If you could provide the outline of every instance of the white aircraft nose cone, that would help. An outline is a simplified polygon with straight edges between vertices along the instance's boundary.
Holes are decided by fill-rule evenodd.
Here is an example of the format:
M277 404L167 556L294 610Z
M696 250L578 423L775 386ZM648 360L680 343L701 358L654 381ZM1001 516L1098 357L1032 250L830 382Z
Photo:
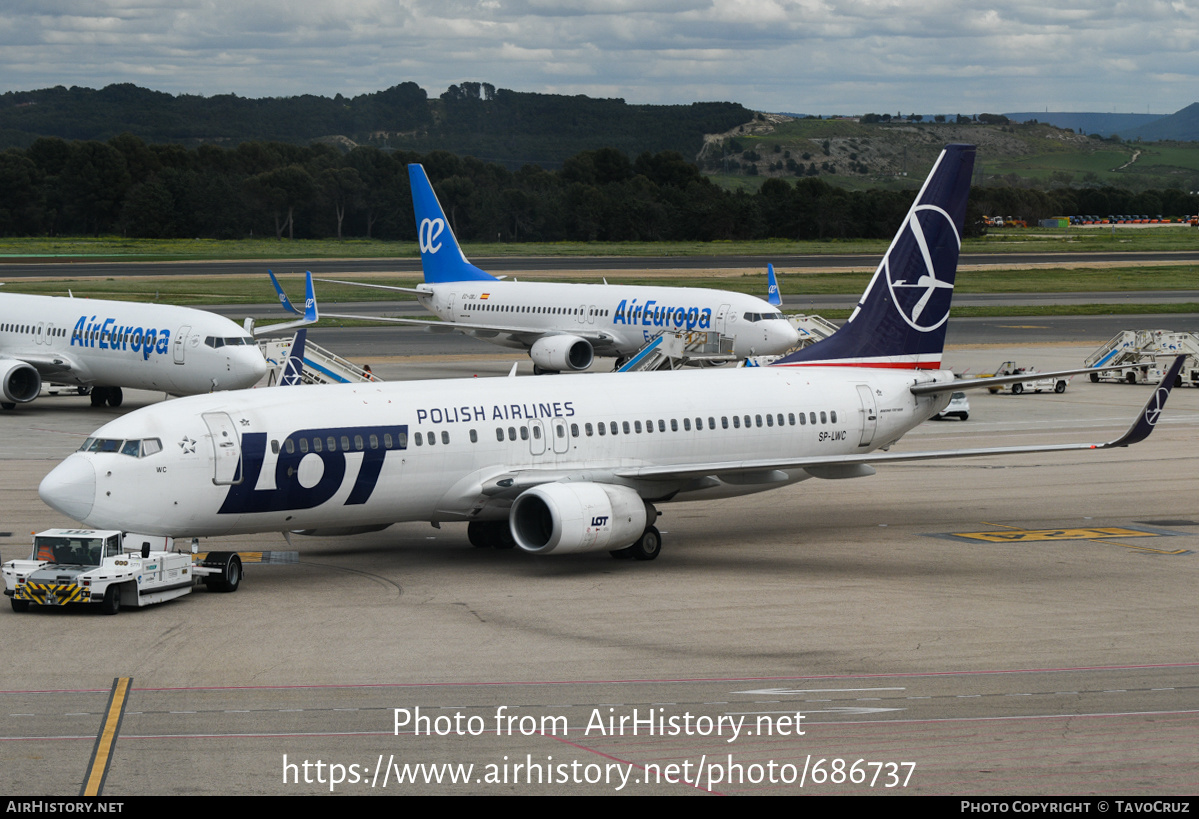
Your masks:
M96 474L91 462L81 457L70 457L45 476L39 487L39 495L47 505L75 520L84 522L92 510L96 495Z

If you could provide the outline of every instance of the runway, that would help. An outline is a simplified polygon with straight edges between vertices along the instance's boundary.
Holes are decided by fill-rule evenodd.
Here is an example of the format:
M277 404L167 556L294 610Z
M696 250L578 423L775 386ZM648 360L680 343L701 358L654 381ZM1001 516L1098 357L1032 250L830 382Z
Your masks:
M223 539L221 546L294 553L295 563L247 566L246 581L235 595L197 593L172 603L107 618L87 610L0 613L6 660L0 681L0 787L5 793L78 794L117 678L132 679L102 794L594 794L765 794L836 793L1172 795L1193 793L1199 752L1199 620L1193 603L1199 538L1198 389L1176 389L1154 436L1131 449L893 465L863 480L817 481L729 501L663 506L663 555L655 562L613 561L605 553L554 558L471 548L461 526L396 525L381 533L344 538L257 536ZM1150 387L1073 381L1064 395L972 395L969 421L928 422L907 436L898 448L935 449L1053 441L1105 441L1120 435L1149 396ZM48 398L0 417L0 558L25 557L29 532L67 523L36 498L36 482L116 410L91 410L85 398ZM1023 319L976 330L973 344L951 341L945 364L978 373L1009 357L1042 369L1076 366L1101 338L1072 336L1069 321L1046 321L1033 342ZM514 356L474 341L485 355L384 355L376 334L370 363L383 378L506 374ZM123 412L160 396L130 394Z

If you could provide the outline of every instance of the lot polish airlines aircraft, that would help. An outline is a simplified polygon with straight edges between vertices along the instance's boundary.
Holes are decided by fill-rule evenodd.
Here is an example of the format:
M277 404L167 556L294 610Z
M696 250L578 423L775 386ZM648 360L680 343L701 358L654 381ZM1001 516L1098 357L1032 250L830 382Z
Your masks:
M715 331L733 339L733 353L738 357L781 354L799 343L799 335L777 308L759 298L728 291L694 288L502 281L471 264L464 256L421 164L408 165L425 283L413 289L350 283L414 293L421 305L444 320L442 325L408 319L388 319L395 322L425 325L435 332L463 332L503 346L527 350L538 371L588 370L596 354L626 359L666 329L682 332ZM778 292L772 276L773 294Z
M513 546L536 555L610 550L614 555L653 560L661 548L656 504L727 497L763 491L809 479L871 476L877 463L1127 446L1149 436L1182 363L1179 359L1126 435L1110 442L903 453L881 452L946 406L953 390L994 385L1012 378L959 381L939 366L974 156L973 146L953 145L942 153L850 320L833 336L780 361L783 367L590 375L572 379L501 378L358 384L212 394L140 409L101 427L42 481L39 494L51 507L89 526L184 537L277 531L335 535L377 530L399 521L468 522L468 537L475 545Z
M185 395L252 387L266 372L268 366L252 335L229 319L207 311L176 306L90 299L17 294L0 291L0 408L11 410L38 397L43 379L91 388L91 406L120 406L124 387ZM317 314L309 276L307 318L259 329L261 333L314 322Z

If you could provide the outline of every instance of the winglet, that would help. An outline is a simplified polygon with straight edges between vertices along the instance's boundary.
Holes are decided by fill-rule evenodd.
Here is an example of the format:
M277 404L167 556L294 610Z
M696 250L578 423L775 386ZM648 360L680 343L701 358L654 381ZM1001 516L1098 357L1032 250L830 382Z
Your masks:
M834 335L778 360L773 366L842 366L911 369L940 369L947 321L951 304L976 148L971 145L952 144L945 146L849 320Z
M256 327L252 332L256 336L304 326L316 323L319 319L319 311L315 295L312 275L310 271L306 271L306 287L305 308L303 315L288 301L272 272L270 277L274 283L280 298L280 302L285 308L298 315L302 315L300 319L262 327Z
M1180 372L1185 362L1186 355L1180 355L1176 359L1144 407L1141 413L1129 429L1121 438L1098 447L1103 449L1117 447L1123 447L1138 443L1146 439L1153 431L1160 417L1170 393L1178 381Z
M768 263L768 303L774 306L782 306L782 301L775 272L772 263Z
M303 314L293 306L272 271L268 269L268 274L276 292L281 306L287 311L297 315Z
M423 167L418 164L409 164L408 168L410 184L418 233L418 240L425 283L446 283L471 280L496 281L494 277L470 263L463 254Z

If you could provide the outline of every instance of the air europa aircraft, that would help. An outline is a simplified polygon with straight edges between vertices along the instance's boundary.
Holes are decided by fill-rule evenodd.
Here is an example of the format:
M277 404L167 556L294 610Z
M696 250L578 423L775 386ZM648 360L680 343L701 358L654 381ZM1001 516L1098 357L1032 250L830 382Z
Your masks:
M91 299L17 294L0 291L0 407L11 410L38 397L43 379L91 388L91 405L117 407L123 402L123 388L145 389L181 395L251 387L266 373L267 365L251 334L228 319L207 311L176 306ZM315 322L316 308L309 279L307 318L261 328L260 333Z
M421 305L442 318L443 325L408 319L390 319L399 323L419 324L435 331L467 333L499 345L527 350L538 371L588 370L595 355L628 358L663 331L714 331L733 339L733 353L739 357L782 354L799 342L798 333L773 304L752 296L718 289L503 281L472 265L463 254L422 166L415 164L408 166L425 283L413 289L353 283L414 293ZM772 295L779 291L771 270Z
M398 521L465 522L471 542L552 555L607 550L619 556L653 559L662 545L655 523L658 504L744 495L815 478L861 478L887 462L1115 447L1135 443L1151 433L1169 390L1162 386L1124 437L1102 444L1070 444L902 453L882 452L945 406L956 389L994 385L1000 378L959 382L939 365L974 156L973 146L946 147L849 322L830 338L782 360L783 365L746 369L589 375L571 379L503 378L357 384L197 396L138 410L100 428L45 478L38 491L50 506L89 526L186 537L275 531L338 534L380 529ZM1161 383L1173 385L1177 370Z

